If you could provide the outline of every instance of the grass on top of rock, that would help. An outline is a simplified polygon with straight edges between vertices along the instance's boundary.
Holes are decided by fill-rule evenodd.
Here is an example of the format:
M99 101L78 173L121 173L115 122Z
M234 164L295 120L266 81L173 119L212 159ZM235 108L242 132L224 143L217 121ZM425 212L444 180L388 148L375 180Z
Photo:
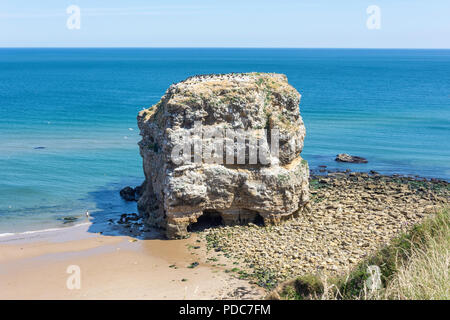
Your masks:
M374 254L360 263L349 273L341 277L328 278L318 275L308 274L286 282L280 285L268 298L276 298L278 294L282 299L446 299L450 299L450 278L449 274L450 252L450 217L449 208L446 207L413 227L410 231L401 235L393 240L390 245L383 247ZM378 266L380 270L380 276L382 284L381 288L373 291L368 288L366 283L370 276L368 266Z

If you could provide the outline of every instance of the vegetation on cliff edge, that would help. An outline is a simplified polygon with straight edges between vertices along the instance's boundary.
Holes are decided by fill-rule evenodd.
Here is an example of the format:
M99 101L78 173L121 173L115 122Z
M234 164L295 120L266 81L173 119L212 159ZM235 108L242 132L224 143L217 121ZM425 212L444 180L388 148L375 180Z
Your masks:
M413 227L409 232L403 234L362 262L348 274L342 277L328 278L309 274L281 284L268 298L276 298L278 294L283 299L450 299L450 279L449 274L450 252L450 217L449 208L446 207ZM370 276L368 272L368 266L379 266L382 285L380 289L372 291L367 287L367 281Z

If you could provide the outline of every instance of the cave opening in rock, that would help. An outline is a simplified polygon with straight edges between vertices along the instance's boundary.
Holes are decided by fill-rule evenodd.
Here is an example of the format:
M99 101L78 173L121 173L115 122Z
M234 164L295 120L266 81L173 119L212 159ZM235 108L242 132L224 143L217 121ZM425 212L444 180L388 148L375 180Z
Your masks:
M243 225L247 225L248 223L252 223L259 226L264 226L264 221L261 215L256 211L249 210L245 209L245 211L241 213L236 214L233 219L235 221L228 222L228 224L224 220L223 214L216 210L204 210L202 215L198 218L196 223L192 223L187 227L188 232L193 232L202 231L208 228L221 226L225 225L236 225L234 224Z
M219 212L215 210L204 210L202 215L198 218L197 217L197 222L189 225L188 227L188 231L191 232L202 231L205 229L212 227L216 227L224 224L223 223L221 216Z
M255 220L252 222L256 225L260 226L264 226L264 221L261 215L260 214L256 214Z

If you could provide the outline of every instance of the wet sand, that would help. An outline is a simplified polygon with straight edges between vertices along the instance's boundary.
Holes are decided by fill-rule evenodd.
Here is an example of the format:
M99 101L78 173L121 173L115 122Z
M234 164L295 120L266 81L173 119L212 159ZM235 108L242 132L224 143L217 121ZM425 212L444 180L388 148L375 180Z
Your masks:
M185 240L139 240L123 236L106 236L87 232L88 225L84 225L53 231L23 235L8 236L0 238L0 299L198 299L261 298L265 292L259 287L253 287L247 281L234 278L218 267L205 263L205 253L201 250L189 250L198 243L195 235ZM80 270L80 289L69 289L67 285L68 278L74 275L66 271L70 265L78 266ZM187 268L192 262L200 262L196 268Z

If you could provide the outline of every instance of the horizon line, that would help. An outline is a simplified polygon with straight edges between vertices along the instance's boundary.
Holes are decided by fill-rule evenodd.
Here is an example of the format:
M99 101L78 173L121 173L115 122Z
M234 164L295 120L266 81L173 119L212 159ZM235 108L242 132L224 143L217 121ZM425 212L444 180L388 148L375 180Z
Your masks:
M99 47L93 46L3 46L5 47L0 46L0 49L339 49L370 50L450 50L450 47L439 48L431 47L433 48L415 47L238 47L226 46L222 47L216 46L211 47L205 46L97 46Z

